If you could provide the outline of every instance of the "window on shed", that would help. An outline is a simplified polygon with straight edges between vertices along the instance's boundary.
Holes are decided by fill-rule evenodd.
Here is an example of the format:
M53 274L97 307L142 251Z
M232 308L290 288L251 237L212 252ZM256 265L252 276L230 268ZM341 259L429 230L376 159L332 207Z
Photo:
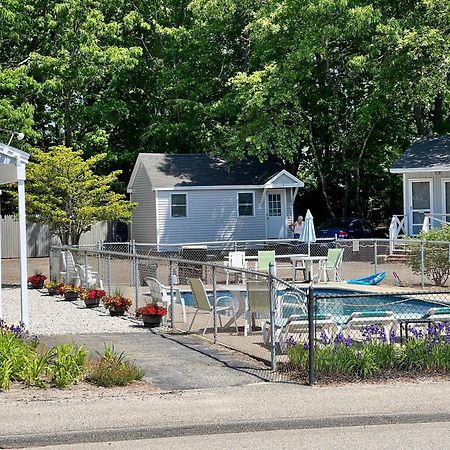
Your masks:
M247 193L238 193L238 215L241 216L253 216L254 214L254 194L251 192Z
M187 217L187 198L186 194L171 194L171 217Z

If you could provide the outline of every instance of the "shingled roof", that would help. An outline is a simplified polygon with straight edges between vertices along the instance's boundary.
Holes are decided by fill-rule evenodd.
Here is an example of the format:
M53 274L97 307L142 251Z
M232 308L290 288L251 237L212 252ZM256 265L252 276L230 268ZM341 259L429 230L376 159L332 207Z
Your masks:
M394 173L399 173L419 171L431 171L450 170L450 135L442 135L433 137L423 137L414 142L392 166L390 171Z
M206 154L172 154L150 153L141 153L138 158L137 164L142 163L148 175L153 189L186 186L222 186L245 185L262 185L284 169L281 161L272 159L262 163L255 159L250 159L229 163L219 157Z

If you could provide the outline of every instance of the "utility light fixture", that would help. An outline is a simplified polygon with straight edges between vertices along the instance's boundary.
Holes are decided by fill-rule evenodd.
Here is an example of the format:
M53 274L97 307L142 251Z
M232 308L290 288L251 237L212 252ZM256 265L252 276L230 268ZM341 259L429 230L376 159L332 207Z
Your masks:
M25 136L24 133L20 132L12 132L11 136L7 145L10 145L15 135L17 139L18 140L20 141L23 140Z

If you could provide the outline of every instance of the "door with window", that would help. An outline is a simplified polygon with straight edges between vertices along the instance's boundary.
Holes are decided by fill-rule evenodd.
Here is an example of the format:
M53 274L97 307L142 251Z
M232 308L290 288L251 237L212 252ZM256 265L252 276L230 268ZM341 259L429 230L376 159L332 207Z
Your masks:
M284 191L280 190L268 190L266 194L266 207L267 229L267 238L281 238L285 237L286 230L285 217L285 200Z
M410 197L409 214L409 234L415 235L421 232L426 212L427 213L431 213L432 197L432 179L422 179L420 180L410 180L410 192L409 199Z
M450 180L443 180L443 215L442 220L447 222L450 223Z

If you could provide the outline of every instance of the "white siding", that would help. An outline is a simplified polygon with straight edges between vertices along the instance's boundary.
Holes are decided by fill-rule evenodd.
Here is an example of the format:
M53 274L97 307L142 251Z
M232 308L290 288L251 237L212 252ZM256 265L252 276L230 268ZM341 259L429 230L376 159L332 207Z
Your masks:
M187 200L188 218L170 218L170 191L158 191L158 234L160 244L168 243L201 242L223 240L266 239L266 229L265 200L261 201L262 190L255 190L255 216L237 217L237 190L204 190L187 191ZM239 190L239 192L246 192L249 190Z
M138 203L138 206L133 210L132 217L132 224L131 228L132 239L142 243L156 243L156 205L155 192L151 189L151 184L143 165L141 165L138 171L132 188L132 192L130 196L130 201Z

